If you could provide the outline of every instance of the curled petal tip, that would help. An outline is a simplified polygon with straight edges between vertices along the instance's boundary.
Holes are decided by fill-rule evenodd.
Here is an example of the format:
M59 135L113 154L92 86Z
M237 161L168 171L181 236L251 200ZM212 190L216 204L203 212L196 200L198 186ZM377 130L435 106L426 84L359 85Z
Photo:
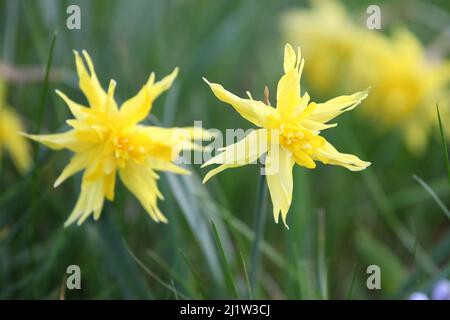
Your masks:
M211 83L204 77L201 78L207 83L207 84L211 86Z

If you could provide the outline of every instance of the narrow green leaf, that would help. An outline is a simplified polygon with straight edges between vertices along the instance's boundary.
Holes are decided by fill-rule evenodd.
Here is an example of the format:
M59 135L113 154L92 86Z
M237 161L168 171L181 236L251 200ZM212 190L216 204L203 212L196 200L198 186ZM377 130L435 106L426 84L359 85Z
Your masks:
M318 229L318 266L319 286L322 300L328 300L328 279L327 270L326 253L326 249L325 236L326 238L325 229L325 213L323 209L321 209L318 214L319 218Z
M268 192L268 188L266 180L264 175L260 174L257 202L255 208L255 235L252 246L251 257L251 265L249 279L251 288L254 293L255 291L255 283L257 275L258 268L260 263L260 244L263 239L266 224L267 216Z
M221 257L221 260L224 272L225 272L224 276L228 288L231 292L234 297L234 298L239 299L239 296L236 288L231 269L229 264L223 247L222 242L216 227L215 223L211 220L211 226L216 243L218 249Z
M124 240L123 239L123 243L128 253L133 259L144 271L146 273L157 282L162 286L172 292L177 296L181 297L183 299L190 299L182 293L175 289L172 285L167 283L164 281L149 269L137 256L133 253Z
M204 280L200 278L200 277L196 271L190 260L185 253L181 250L180 251L180 252L183 258L195 280L195 284L200 295L202 299L204 299L208 297L208 296L205 289L203 284Z
M248 298L251 300L255 299L254 298L254 296L252 288L250 282L249 276L246 265L244 256L241 250L240 254L244 271L248 293Z
M450 220L450 212L449 210L429 185L419 177L417 175L413 175L413 179L417 181L431 196L437 204L439 207Z
M54 50L57 34L56 30L53 34L50 47L48 58L46 66L45 73L43 88L41 95L38 112L37 115L37 127L36 134L39 134L42 124L42 120L44 112L47 94L48 88L49 77L52 63Z
M438 118L440 134L441 138L442 146L446 164L447 174L449 185L450 183L450 162L448 152L447 145L444 132L444 128L442 123L439 108L437 104L436 106L437 114Z
M351 300L352 298L354 286L356 278L356 263L353 267L352 275L350 285L347 294L347 300Z

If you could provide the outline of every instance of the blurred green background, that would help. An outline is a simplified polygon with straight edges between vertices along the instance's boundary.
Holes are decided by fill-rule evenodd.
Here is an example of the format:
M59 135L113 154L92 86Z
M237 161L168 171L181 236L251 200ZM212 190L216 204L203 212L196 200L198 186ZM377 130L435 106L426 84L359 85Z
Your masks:
M200 183L206 171L192 165L193 175L188 178L161 173L160 186L166 199L158 204L170 221L167 225L154 223L132 195L119 183L116 201L105 206L100 222L90 220L80 227L74 226L64 229L63 224L77 200L80 183L79 174L55 190L53 183L70 157L69 152L53 152L34 143L36 161L29 173L19 174L7 155L2 158L0 186L0 298L89 299L130 298L232 298L303 299L326 298L380 299L405 298L413 291L430 289L434 282L449 275L450 239L449 220L431 195L412 177L415 173L428 184L446 205L450 204L445 160L438 132L429 141L426 152L420 155L410 154L396 131L382 134L373 131L351 111L338 119L339 126L324 135L339 149L373 162L365 172L353 173L338 167L320 165L314 170L295 167L294 200L288 216L290 231L272 221L270 200L260 259L251 259L259 180L258 165L225 171L205 186ZM256 99L262 99L264 86L268 85L273 95L282 70L283 37L280 33L280 14L290 9L309 5L302 1L224 1L188 0L154 1L132 0L99 1L0 0L0 51L2 63L17 68L46 68L53 33L57 31L50 79L47 87L43 77L34 81L8 81L7 100L21 115L28 132L37 132L39 107L45 91L41 133L62 131L70 112L52 90L59 89L76 101L85 101L78 87L72 50L86 49L90 54L103 87L113 77L118 83L116 94L119 103L135 94L153 70L159 79L179 65L180 73L171 89L155 102L152 113L165 126L191 126L194 120L202 120L205 128L249 128L250 124L214 97L200 77L204 76L243 97L248 89ZM445 1L389 1L391 19L409 26L426 45L439 33L434 25L406 14L414 6L436 10L448 18L450 14L450 4ZM81 267L83 290L64 290L66 267L74 264ZM381 266L382 290L368 290L366 268L373 264ZM72 3L81 7L81 30L68 30L66 9ZM356 19L364 19L367 6L374 1L347 1L346 5ZM245 276L254 273L257 277L250 290ZM216 239L211 222L216 226L220 241ZM314 101L323 101L327 97L315 96ZM221 254L220 245L224 248L226 260ZM302 88L308 90L308 83L303 82Z

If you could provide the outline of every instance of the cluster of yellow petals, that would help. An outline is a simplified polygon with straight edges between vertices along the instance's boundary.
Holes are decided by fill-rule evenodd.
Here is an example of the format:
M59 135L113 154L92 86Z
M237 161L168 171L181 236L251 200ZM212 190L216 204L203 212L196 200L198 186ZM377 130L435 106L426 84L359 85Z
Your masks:
M147 82L136 95L123 103L119 108L114 98L116 82L111 80L107 91L103 90L96 75L90 56L83 50L83 56L88 68L87 70L80 54L75 51L75 59L79 81L79 85L87 100L88 107L73 101L60 91L56 93L65 101L74 117L66 122L72 127L68 132L43 135L25 135L54 149L68 149L75 154L55 182L55 187L79 171L84 171L81 186L81 192L75 207L65 224L66 226L76 221L81 225L92 213L95 220L99 218L104 204L104 199L113 200L117 173L123 183L140 202L151 218L158 222L168 222L157 206L157 199L164 199L157 186L158 175L156 171L168 171L187 175L188 171L174 164L181 150L198 148L194 140L209 138L208 134L199 128L165 128L140 124L149 115L154 101L159 95L170 87L178 72L177 67L171 74L156 83L154 73L151 74Z
M300 80L304 64L299 48L296 52L289 44L285 46L284 61L284 74L279 81L277 88L277 105L273 107L264 102L241 98L227 91L219 84L207 82L215 95L218 99L231 105L240 115L260 128L252 132L242 140L223 149L224 151L202 165L220 164L205 176L204 182L223 170L253 163L266 153L266 177L273 205L273 212L276 223L280 214L286 226L286 217L292 201L293 184L292 171L294 163L309 168L316 168L315 160L327 164L339 165L353 171L363 170L370 164L353 155L338 152L327 140L320 135L321 131L337 125L328 122L344 112L354 109L368 95L367 90L350 95L342 96L330 100L324 103L311 102L308 93L301 95Z

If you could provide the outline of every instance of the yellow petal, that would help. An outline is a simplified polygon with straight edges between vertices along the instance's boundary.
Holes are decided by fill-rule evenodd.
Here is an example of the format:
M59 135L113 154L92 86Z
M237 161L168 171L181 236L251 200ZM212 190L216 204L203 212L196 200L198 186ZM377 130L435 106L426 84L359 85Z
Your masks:
M74 129L66 132L54 134L34 135L24 133L20 133L24 136L28 138L43 144L55 150L60 150L65 148L73 151L78 152L83 151L91 147L90 145L87 145L78 139L76 138Z
M91 161L93 156L95 156L95 153L87 151L87 152L76 153L71 159L69 163L64 169L55 182L54 185L55 188L59 186L62 183L68 178L76 173L80 171L89 165Z
M80 225L92 214L94 214L94 218L97 219L99 218L104 202L104 183L103 179L99 179L99 180L87 182L83 180L79 197L75 206L72 212L69 217L63 226L67 227L73 223L73 222L78 221L78 225Z
M170 87L175 79L178 73L178 68L175 68L172 73L167 76L160 81L154 84L154 74L152 73L149 78L147 82L139 92L135 96L123 103L120 109L120 113L123 118L129 123L136 123L146 118L149 114L151 110L153 102L159 95Z
M372 163L360 160L357 156L354 155L341 153L336 150L329 142L325 142L324 147L316 149L316 153L315 153L314 157L325 164L329 164L342 166L352 171L359 171L365 169Z
M294 161L291 154L282 147L277 148L273 148L267 153L266 168L266 177L271 198L273 207L273 213L276 224L278 223L280 212L282 217L283 222L287 228L286 217L292 201L293 183L292 168L293 170Z
M116 103L114 99L114 94L116 86L116 81L111 79L110 82L108 89L107 96L104 109L107 114L115 114L118 110L117 104Z
M274 108L266 105L260 101L256 101L252 99L243 99L237 96L226 90L220 85L215 83L210 83L207 79L203 78L205 82L209 85L215 96L220 100L233 106L234 109L243 117L257 126L262 127L270 128L272 126L271 123L279 119L279 115Z
M105 175L104 182L105 183L104 188L105 197L109 200L112 201L114 200L115 193L115 189L116 173L114 170L112 173Z
M286 117L291 115L301 103L302 101L300 89L300 82L302 70L304 65L304 61L301 57L300 49L298 49L298 54L297 56L292 48L289 44L287 44L285 50L284 69L285 73L278 82L277 91L277 109L282 115Z
M358 105L368 96L369 89L366 90L355 93L355 94L336 97L324 103L318 103L316 108L312 114L308 118L314 121L325 123L334 118L338 116L342 113L354 109Z
M231 168L239 167L247 164L254 163L268 150L267 129L258 129L258 130L254 130L243 139L236 143L223 148L223 152L207 161L201 166L203 167L213 164L221 164L220 166L208 172L203 181L205 184L210 178L226 169Z
M87 110L89 109L84 106L73 101L69 98L62 92L58 90L54 91L62 98L69 108L74 117L79 120L84 119L87 114Z
M285 73L287 73L293 69L294 69L297 62L297 57L295 52L290 44L286 44L285 46L284 55L284 63L283 65Z
M19 171L24 172L30 167L31 163L30 148L28 142L23 136L19 134L24 128L19 116L10 108L5 106L0 106L0 138L1 136L0 147L3 142L5 148L11 155L13 161Z
M79 84L80 88L83 92L87 99L91 108L93 109L102 110L105 102L106 97L106 93L102 88L99 82L91 59L87 52L83 50L83 55L85 59L89 69L89 74L86 69L81 57L78 52L74 51L77 71L79 78Z
M162 214L157 206L157 199L162 197L162 195L158 189L157 184L157 176L152 169L147 166L136 164L130 161L125 168L119 168L119 175L122 181L129 191L134 194L151 218L157 222L167 223L166 217Z
M169 161L164 161L160 159L152 157L149 157L146 162L153 170L162 171L172 172L174 173L187 175L191 174L189 173L191 172L181 167L176 165Z

